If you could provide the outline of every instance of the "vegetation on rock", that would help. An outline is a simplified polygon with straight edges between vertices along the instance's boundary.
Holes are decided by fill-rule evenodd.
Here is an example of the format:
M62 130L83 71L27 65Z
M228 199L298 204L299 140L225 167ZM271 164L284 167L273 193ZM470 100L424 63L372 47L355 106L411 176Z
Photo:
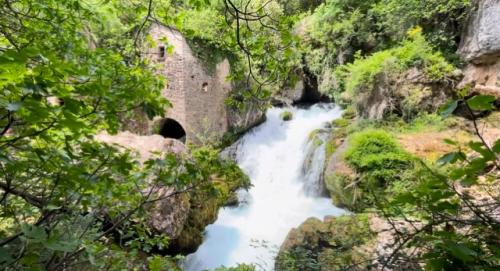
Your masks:
M289 111L284 111L280 116L283 121L288 121L292 120L293 116L293 113Z
M371 265L369 260L372 256L372 247L375 234L370 230L368 215L355 215L354 216L328 217L323 221L314 218L310 218L297 228L292 230L289 234L285 242L280 249L275 266L275 270L279 271L284 270L290 271L301 270L364 270Z

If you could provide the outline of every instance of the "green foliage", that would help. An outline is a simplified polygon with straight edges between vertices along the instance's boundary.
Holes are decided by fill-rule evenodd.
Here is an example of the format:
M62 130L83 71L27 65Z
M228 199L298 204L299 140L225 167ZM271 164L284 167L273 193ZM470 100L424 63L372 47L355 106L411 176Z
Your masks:
M398 0L382 0L373 6L373 11L384 19L377 22L378 26L394 38L399 39L404 38L406 31L418 25L423 27L426 38L433 44L448 56L452 57L458 47L459 38L462 33L462 29L466 22L469 13L473 7L473 1L469 0L411 0L402 2Z
M436 162L440 168L433 168L422 163L421 169L415 174L417 181L409 184L408 188L397 191L394 196L379 206L386 219L403 219L407 221L415 221L412 226L416 223L422 223L417 227L424 230L406 234L398 234L399 238L410 240L405 247L412 247L425 248L419 257L420 261L424 262L427 270L493 270L498 267L499 251L499 241L497 235L500 225L496 219L493 209L481 207L481 203L477 201L478 193L483 196L480 191L488 191L498 185L498 156L500 152L500 139L490 146L483 141L479 142L472 141L463 146L449 138L446 143L457 147L456 151L446 154ZM477 108L491 108L492 100L487 96L480 95L467 100L457 101L468 105L473 105ZM489 204L496 206L500 205L497 198L487 196ZM476 135L482 140L482 135L476 130ZM479 120L473 120L475 126Z
M386 191L392 185L397 182L406 182L411 181L405 178L404 172L410 172L414 169L412 157L402 149L392 136L386 132L381 130L366 130L349 136L349 146L344 155L346 162L350 166L360 175L358 180L349 180L352 182L345 185L346 190L348 186L350 191L345 191L352 194L349 198L356 200L358 194L363 196L360 202L348 202L349 206L355 209L365 208L374 200L379 196L387 197L389 195L383 195ZM344 185L345 180L341 178L335 182L340 182ZM356 189L361 189L361 191L356 191Z
M382 129L394 133L416 133L430 131L441 131L452 128L451 127L456 124L453 122L460 121L455 118L446 119L441 116L441 114L434 114L422 113L415 116L411 121L405 121L399 117L394 115L389 116L385 119L381 120L364 119L360 119L348 126L349 133L353 133L368 129Z
M299 45L298 40L291 32L293 22L293 18L284 15L281 5L275 0L269 1L256 0L252 1L232 1L233 7L225 1L212 1L205 9L187 8L179 13L179 18L175 24L191 41L192 48L212 70L215 63L221 59L228 58L231 63L231 74L230 79L236 84L232 96L228 101L229 105L235 108L244 109L247 103L258 101L265 101L269 100L271 93L277 92L294 66L300 64L300 55L296 49ZM228 12L235 14L243 10L247 13L248 20L227 16ZM258 21L255 17L259 17Z
M453 71L453 67L444 59L440 53L433 51L432 47L421 34L421 29L417 28L409 32L409 39L405 41L398 47L383 51L378 52L366 58L357 59L351 64L347 64L346 67L339 67L338 72L343 74L345 89L351 98L364 91L371 91L374 87L377 77L383 74L400 73L412 67L416 67L425 71L426 75L432 80L438 80L449 74Z
M293 113L289 111L285 111L281 113L280 116L283 121L288 121L292 120L293 116Z
M148 208L151 204L175 195L160 195L161 188L168 187L183 194L195 187L224 199L239 186L248 186L248 179L234 163L218 160L217 151L203 149L193 151L193 158L189 159L171 154L156 156L141 164L136 154L95 141L93 136L102 129L112 133L120 129L120 120L130 118L140 110L150 117L162 116L169 104L161 95L163 80L140 53L149 40L144 33L149 25L147 15L163 18L165 23L174 23L169 1L152 1L153 9L149 9L147 1L51 1L1 1L0 14L5 23L0 28L0 187L2 191L0 219L0 267L10 269L62 270L80 267L87 269L128 270L141 269L162 270L173 267L169 258L155 256L145 259L143 254L169 246L169 236L153 233L148 224ZM189 1L193 5L198 6L206 1Z
M313 10L323 2L323 0L278 0L278 1L283 7L285 14L290 15L297 14Z

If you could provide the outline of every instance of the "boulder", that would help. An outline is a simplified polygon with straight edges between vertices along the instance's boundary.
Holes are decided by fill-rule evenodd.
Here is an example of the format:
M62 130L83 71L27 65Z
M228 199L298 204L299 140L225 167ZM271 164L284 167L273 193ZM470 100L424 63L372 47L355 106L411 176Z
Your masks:
M156 202L148 208L149 218L149 224L152 230L162 234L166 234L173 239L177 238L181 233L188 218L190 207L190 198L189 194L180 194L173 196L168 196L175 193L175 189L170 187L162 187L157 191L155 196L160 198L165 197L161 200ZM159 135L147 136L141 136L133 134L129 132L121 132L116 135L110 135L106 133L101 133L96 136L96 140L117 146L121 149L125 149L134 151L138 153L138 160L142 163L153 157L155 152L164 153L173 153L179 155L183 155L187 154L187 149L182 142L172 139L166 139Z
M368 216L364 215L352 215L354 216L331 217L327 217L322 221L316 218L309 218L297 228L290 231L279 251L275 266L275 271L294 270L316 270L320 271L339 270L345 270L354 263L360 264L347 270L368 270L374 253L373 244L375 235L370 228Z

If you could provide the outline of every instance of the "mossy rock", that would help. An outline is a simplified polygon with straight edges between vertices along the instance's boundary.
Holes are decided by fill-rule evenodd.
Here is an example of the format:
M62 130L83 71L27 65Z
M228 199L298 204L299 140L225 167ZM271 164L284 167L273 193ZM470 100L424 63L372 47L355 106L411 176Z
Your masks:
M332 122L332 126L336 128L345 128L349 126L350 122L350 120L344 118L340 118L333 121Z
M330 194L333 204L339 207L354 211L362 210L364 205L363 198L363 190L356 184L356 180L351 176L340 173L334 173L325 177L325 183L326 187Z
M376 235L370 230L369 217L363 214L356 215L336 217L326 217L324 221L314 218L310 218L297 228L292 230L288 235L279 252L275 266L276 271L296 271L300 270L309 271L326 271L343 270L354 263L362 263L357 266L348 270L366 270L370 265L370 260L373 256L373 246Z
M289 121L293 119L293 113L289 111L285 111L281 113L280 116L283 121Z

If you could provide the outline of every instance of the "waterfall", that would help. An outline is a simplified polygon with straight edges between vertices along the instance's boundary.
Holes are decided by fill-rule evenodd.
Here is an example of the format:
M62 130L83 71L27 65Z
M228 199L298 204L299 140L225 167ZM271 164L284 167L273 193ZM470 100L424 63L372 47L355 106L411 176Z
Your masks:
M320 197L322 190L322 173L324 162L324 143L319 144L310 139L311 132L325 127L325 124L341 116L341 109L330 104L319 104L306 108L292 108L293 120L286 122L279 116L285 109L275 108L268 110L266 122L249 132L235 144L236 158L239 165L251 179L253 186L248 192L240 191L238 195L242 204L236 207L227 207L220 210L218 218L214 224L207 226L204 242L195 253L187 256L183 268L188 271L210 270L222 266L234 266L240 263L255 264L258 270L272 270L274 266L274 257L289 231L310 217L322 218L326 215L341 215L343 211L333 206L328 198ZM317 139L323 136L319 130Z
M332 129L329 124L323 128L315 130L309 135L309 138L304 150L306 154L302 168L302 172L304 185L304 191L307 195L314 196L322 196L326 195L326 190L324 182L324 176L323 176L326 157L326 153L325 151L327 140Z

